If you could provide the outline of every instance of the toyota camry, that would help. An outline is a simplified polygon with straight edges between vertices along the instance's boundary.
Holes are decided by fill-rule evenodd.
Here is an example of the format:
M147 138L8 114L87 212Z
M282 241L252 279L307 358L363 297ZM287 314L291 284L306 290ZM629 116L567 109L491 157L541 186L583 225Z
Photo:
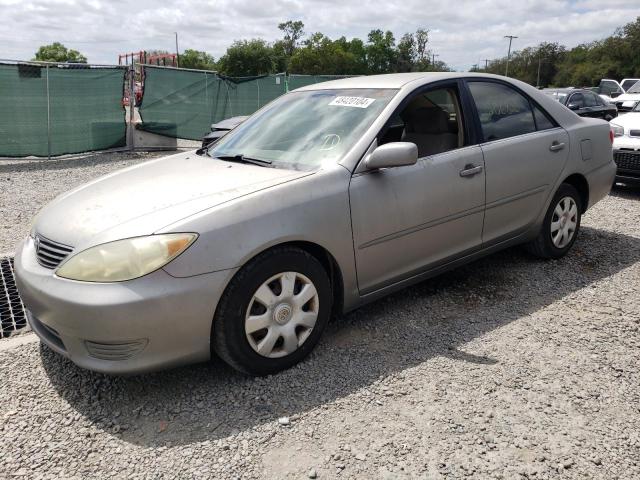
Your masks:
M209 360L214 353L235 368L253 375L271 374L298 363L316 346L331 316L355 308L401 288L509 246L523 244L538 257L555 260L567 254L579 235L581 216L608 193L615 176L609 123L581 117L527 84L506 77L464 73L407 73L343 79L304 87L279 98L261 109L205 151L175 154L122 170L63 194L40 211L15 257L17 281L32 328L44 344L82 367L106 373L136 373Z

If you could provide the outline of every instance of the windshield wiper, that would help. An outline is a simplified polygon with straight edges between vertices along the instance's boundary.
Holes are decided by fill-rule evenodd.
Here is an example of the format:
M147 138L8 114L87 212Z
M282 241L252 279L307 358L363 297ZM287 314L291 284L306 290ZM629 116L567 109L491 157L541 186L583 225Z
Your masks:
M252 164L262 166L268 166L272 164L272 161L268 160L264 160L247 157L242 154L235 155L223 155L212 157L220 160L227 161Z

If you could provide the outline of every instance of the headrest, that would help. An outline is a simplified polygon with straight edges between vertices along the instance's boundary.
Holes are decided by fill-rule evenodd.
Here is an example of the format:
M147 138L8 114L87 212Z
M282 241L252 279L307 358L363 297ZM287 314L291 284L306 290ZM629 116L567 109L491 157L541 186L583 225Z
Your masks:
M406 129L407 133L434 134L449 133L449 113L438 107L423 107L412 111L403 116L406 124Z

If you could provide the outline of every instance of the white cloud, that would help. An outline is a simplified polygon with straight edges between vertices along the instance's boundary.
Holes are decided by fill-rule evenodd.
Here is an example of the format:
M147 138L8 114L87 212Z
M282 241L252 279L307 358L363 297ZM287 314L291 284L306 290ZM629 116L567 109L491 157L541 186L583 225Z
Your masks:
M260 37L272 41L280 37L277 23L291 19L302 19L307 33L320 31L334 38L340 36L364 38L373 27L393 31L397 39L405 32L427 27L431 32L431 47L440 59L457 69L467 69L473 64L504 55L507 47L506 34L517 35L512 48L519 49L544 41L559 42L568 46L605 37L621 26L640 16L640 6L637 0L610 0L606 2L591 0L506 0L445 2L429 0L389 0L376 2L348 0L283 0L276 2L265 2L261 0L210 0L206 3L193 0L166 0L161 3L150 0L139 0L135 3L122 0L0 0L3 12L3 21L0 30L1 57L15 59L31 59L40 45L57 41L81 51L94 63L115 63L119 53L149 49L175 50L173 31L179 32L180 49L191 48L208 51L218 58L233 40Z

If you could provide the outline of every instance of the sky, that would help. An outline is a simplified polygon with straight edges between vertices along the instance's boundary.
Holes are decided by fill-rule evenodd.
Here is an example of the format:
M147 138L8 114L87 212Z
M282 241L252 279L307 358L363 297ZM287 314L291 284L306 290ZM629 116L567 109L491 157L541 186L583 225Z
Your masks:
M175 51L174 31L178 33L179 50L190 48L206 51L218 59L233 40L257 38L273 41L281 37L277 24L287 20L303 20L306 34L321 32L332 38L340 36L366 38L368 31L377 28L392 31L398 40L403 34L421 28L430 30L430 49L455 70L467 70L474 64L506 55L508 42L503 35L517 35L512 48L516 50L543 42L558 42L569 47L611 35L617 27L633 21L640 15L640 0L496 0L476 1L390 0L371 2L364 0L199 0L135 0L0 0L1 23L0 28L0 59L31 60L39 46L58 41L83 53L91 63L117 64L119 53L157 49Z

